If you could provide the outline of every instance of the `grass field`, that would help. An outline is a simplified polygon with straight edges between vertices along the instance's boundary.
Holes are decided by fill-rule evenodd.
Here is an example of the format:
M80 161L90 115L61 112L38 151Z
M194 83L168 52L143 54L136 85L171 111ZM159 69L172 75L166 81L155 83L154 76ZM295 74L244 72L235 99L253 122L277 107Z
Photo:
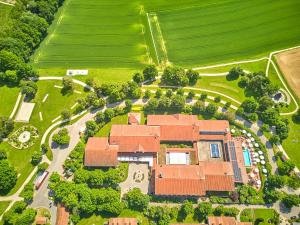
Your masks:
M249 219L255 223L253 224L259 224L256 222L255 222L258 218L262 218L264 221L259 223L261 225L271 225L276 223L268 223L269 219L273 219L275 215L276 211L275 213L274 209L246 209L241 212L241 222L245 222L249 221L248 218L251 218ZM243 216L246 215L247 215L247 217Z
M300 18L300 2L296 0L278 1L265 0L267 1L256 0L252 1L203 1L209 4L173 10L171 6L167 10L156 11L167 47L169 60L175 64L190 67L206 64L212 64L255 57L265 55L271 51L296 45L300 43L300 40L297 38L300 34L299 26L297 25ZM173 1L169 1L171 5Z
M2 214L8 206L10 202L8 201L2 201L4 202L0 202L0 215L2 215Z
M49 30L49 34L41 46L35 53L32 59L32 64L38 68L46 69L51 68L61 68L65 69L72 68L104 68L109 70L111 68L141 68L143 64L149 63L148 51L145 42L144 31L145 31L139 6L133 1L126 0L121 2L114 2L107 0L100 1L84 0L66 0L63 6L57 14L56 18Z
M3 4L4 3L0 3L0 34L4 26L8 23L10 10L12 9L12 6Z
M0 83L0 106L1 104L0 111L0 116L4 116L9 117L13 109L16 102L19 91L19 88L17 87L9 87Z

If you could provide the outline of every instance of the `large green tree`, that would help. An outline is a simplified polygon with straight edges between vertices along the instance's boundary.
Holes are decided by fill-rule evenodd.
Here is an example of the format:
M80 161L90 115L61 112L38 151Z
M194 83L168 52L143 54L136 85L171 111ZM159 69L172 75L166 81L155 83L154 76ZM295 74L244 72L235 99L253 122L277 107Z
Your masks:
M14 168L10 165L9 164L7 160L0 160L0 193L5 194L9 192L15 185L17 180L17 174Z

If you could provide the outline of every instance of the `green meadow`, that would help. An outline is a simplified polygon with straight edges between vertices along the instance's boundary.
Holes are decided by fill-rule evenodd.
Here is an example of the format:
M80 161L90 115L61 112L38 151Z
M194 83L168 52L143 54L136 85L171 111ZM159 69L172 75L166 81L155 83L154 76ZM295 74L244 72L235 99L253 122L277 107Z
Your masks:
M257 57L260 56L266 56L269 52L280 49L294 46L300 43L299 37L300 31L298 24L300 17L300 2L296 0L276 1L267 0L263 1L259 0L251 1L209 1L211 4L202 5L186 8L171 10L172 1L170 1L170 8L156 12L158 16L168 52L169 61L177 65L189 67L194 67L198 65L205 65Z

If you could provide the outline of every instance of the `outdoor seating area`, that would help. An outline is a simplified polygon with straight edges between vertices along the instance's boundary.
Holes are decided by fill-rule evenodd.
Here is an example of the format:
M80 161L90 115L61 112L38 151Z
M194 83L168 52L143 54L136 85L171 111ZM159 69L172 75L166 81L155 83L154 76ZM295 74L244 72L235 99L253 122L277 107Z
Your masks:
M242 135L237 138L242 142L242 147L243 149L245 166L249 168L251 172L247 172L249 180L249 184L260 190L262 183L260 175L260 168L262 173L266 178L268 176L268 172L266 168L266 157L260 147L260 146L255 140L251 133L250 133L245 130L241 130ZM233 128L234 132L236 131Z

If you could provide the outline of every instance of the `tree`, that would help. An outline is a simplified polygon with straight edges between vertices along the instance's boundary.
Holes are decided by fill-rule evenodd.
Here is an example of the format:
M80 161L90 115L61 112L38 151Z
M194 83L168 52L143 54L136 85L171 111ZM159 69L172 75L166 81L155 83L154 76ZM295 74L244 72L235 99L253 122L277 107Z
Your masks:
M19 78L18 78L16 70L6 70L5 75L5 80L10 83L14 83L14 84L19 82Z
M199 77L199 73L196 71L190 69L190 71L189 69L186 73L187 79L188 77L189 83L190 85L194 85L196 84Z
M5 117L1 117L0 120L0 141L3 138L5 138L13 131L14 127L14 122L12 120Z
M6 151L5 151L1 149L0 150L0 160L7 159L7 155Z
M272 145L278 144L280 141L280 137L277 135L272 135L270 139L269 140Z
M200 100L204 101L207 97L207 94L206 93L202 93L200 96Z
M234 67L231 69L230 70L227 76L228 81L229 80L236 80L240 77L239 76L245 75L244 74L243 70L239 67Z
M166 67L164 71L161 80L162 78L163 83L170 85L181 86L186 86L189 82L189 80L183 68L176 67L172 67L168 66L170 67Z
M28 208L24 210L21 215L17 218L16 223L16 224L21 225L28 225L33 223L35 219L36 213L36 211L35 210L31 208Z
M151 91L147 89L144 94L144 98L143 96L144 99L149 99L151 96Z
M188 99L193 99L195 95L196 94L192 91L191 90L188 94Z
M278 166L278 170L279 174L284 175L290 175L290 174L294 169L296 165L291 160L287 160L285 161L280 165Z
M68 130L65 128L62 129L57 133L53 135L52 140L54 142L58 144L59 145L64 145L68 144L70 140L70 135L69 137Z
M288 124L281 120L279 120L276 124L276 134L279 136L280 140L283 140L287 138L288 137L289 129Z
M159 102L158 107L163 110L164 110L168 109L171 105L171 99L165 96L162 96L159 100Z
M282 188L285 184L285 180L282 176L274 175L270 175L268 179L268 185L272 188Z
M1 50L0 53L0 71L3 72L7 71L8 70L17 70L23 63L23 62L18 56L11 52L5 50Z
M128 192L124 197L124 199L127 203L129 208L132 209L139 211L142 211L147 208L150 201L150 197L146 194L143 194L139 188L134 188Z
M31 161L31 162L33 165L37 165L42 159L42 152L40 151L35 151L32 156Z
M137 83L138 84L142 83L144 80L144 75L140 73L135 73L133 76L133 81Z
M214 102L219 103L221 101L221 97L220 96L216 96L214 99Z
M207 106L205 110L207 114L212 115L214 115L215 114L217 110L217 106L215 104L211 103L210 102L208 106Z
M172 89L167 89L166 94L165 95L170 98L173 94L173 93Z
M264 195L264 199L266 203L270 204L275 203L278 199L279 201L280 193L278 193L278 191L271 189L272 190L266 189L265 188Z
M246 99L241 105L241 106L247 114L248 113L254 113L256 110L258 106L257 102L255 100L251 99Z
M27 97L31 99L33 99L35 96L37 92L38 88L37 84L35 82L31 81L21 81L20 86L21 86L21 90L22 94L23 94Z
M225 109L229 109L231 106L231 102L226 102L224 106Z
M211 214L213 210L212 208L212 204L209 202L203 202L199 203L195 210L195 214L201 222L203 219L207 220L208 215L210 215Z
M110 122L113 117L115 116L114 110L110 108L107 108L104 113L105 119L106 122Z
M272 99L268 96L265 96L261 97L258 101L259 105L258 110L262 112L262 111L266 111L265 110L273 107L274 105L274 103Z
M105 121L105 116L103 112L101 111L100 111L96 114L95 119L95 120L98 124L106 122Z
M162 89L158 88L155 93L155 97L158 98L160 98L162 95L163 94Z
M71 115L71 111L70 111L66 109L62 111L61 115L63 120L70 120L72 113Z
M204 113L205 109L205 103L202 101L196 101L198 102L194 102L196 103L194 104L192 109L194 114L199 114Z
M85 81L86 84L91 87L95 87L96 85L95 79L93 78L87 78Z
M268 124L271 125L276 125L277 122L279 117L279 114L277 110L272 108L269 108L267 109L260 114L261 118L263 122Z
M158 71L155 66L156 65L148 65L148 67L147 65L143 71L144 79L145 80L155 80L155 77L158 76Z
M95 134L98 130L98 126L96 122L97 121L91 120L89 121L87 121L86 124L86 133L87 137L90 137L95 135Z
M72 79L73 78L71 78L67 76L63 77L62 83L63 85L63 90L67 92L73 92L75 85Z
M294 206L298 206L300 204L300 200L299 196L295 194L293 195L286 194L282 199L282 201L281 202L286 206L284 207L291 208Z
M184 96L178 95L173 95L171 98L171 107L176 110L180 111L184 108L185 104L185 100L186 101Z
M157 109L159 102L156 98L152 98L154 99L150 99L144 107L145 111L151 112Z
M188 215L192 213L194 209L193 208L193 203L187 200L185 200L181 206L178 215L179 213L180 221L183 221Z
M7 160L0 160L0 192L1 194L5 194L9 192L15 185L17 180L17 174L14 168L15 167L10 166Z
M271 129L270 128L268 124L262 124L261 128L260 126L260 131L263 132L267 132Z

